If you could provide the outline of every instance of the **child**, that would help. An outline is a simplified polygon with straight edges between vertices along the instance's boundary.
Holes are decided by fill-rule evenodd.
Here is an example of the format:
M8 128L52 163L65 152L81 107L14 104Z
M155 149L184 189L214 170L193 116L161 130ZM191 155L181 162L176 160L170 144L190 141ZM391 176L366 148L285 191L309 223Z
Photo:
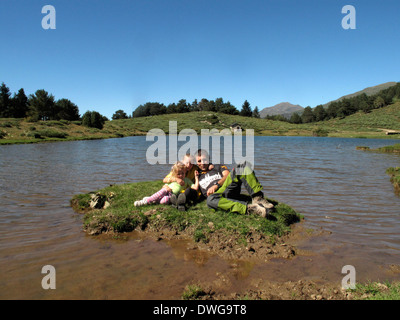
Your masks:
M170 199L170 203L179 210L186 211L186 207L185 204L189 204L193 205L200 200L201 193L194 185L190 188L186 188L182 193L178 195L172 194ZM199 167L195 163L194 157L190 153L186 153L181 162L185 165L186 173L185 177L189 179L195 183L196 181L196 175L199 171ZM163 180L164 183L169 183L175 181L175 179L170 172ZM210 170L214 168L214 164L209 164Z
M194 158L190 154L186 154L183 158L181 162L184 164L186 172L185 173L185 177L192 181L193 182L195 182L195 173L198 169L197 165L193 165ZM176 178L172 175L171 171L163 180L164 183L170 183L176 181Z
M179 195L181 191L190 187L198 189L198 178L195 179L195 185L192 181L185 177L186 170L185 166L182 162L178 161L171 169L171 181L169 184L165 184L161 189L150 197L146 197L141 200L135 201L134 206L139 206L156 203L163 204L169 204L172 194Z

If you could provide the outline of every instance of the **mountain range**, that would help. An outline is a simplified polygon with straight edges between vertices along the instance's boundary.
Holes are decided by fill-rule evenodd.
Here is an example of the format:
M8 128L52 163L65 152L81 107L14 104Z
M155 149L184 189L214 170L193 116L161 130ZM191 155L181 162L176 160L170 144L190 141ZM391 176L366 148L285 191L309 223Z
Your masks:
M265 118L267 116L273 116L280 115L285 117L289 119L293 113L297 112L301 114L304 109L301 105L295 105L288 102L283 102L273 106L264 108L259 112L261 118ZM397 82L387 82L378 85L366 88L360 91L343 96L335 100L330 101L322 105L326 108L330 103L359 95L365 93L367 96L376 94L380 91L388 88L392 86L396 85Z

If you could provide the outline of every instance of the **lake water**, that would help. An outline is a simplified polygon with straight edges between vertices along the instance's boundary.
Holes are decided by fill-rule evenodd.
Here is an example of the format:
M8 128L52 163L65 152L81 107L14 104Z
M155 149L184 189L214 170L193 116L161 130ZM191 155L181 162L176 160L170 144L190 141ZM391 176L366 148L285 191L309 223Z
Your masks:
M385 171L388 167L400 166L400 155L356 151L356 146L367 146L374 148L398 143L399 140L384 140L296 137L255 137L255 170L267 196L290 205L305 216L304 227L323 234L300 242L298 248L310 254L296 256L293 260L278 259L258 264L242 261L233 263L203 252L188 249L185 241L154 241L133 233L128 240L120 241L88 236L82 230L82 216L75 213L68 204L73 195L97 190L112 184L162 179L169 170L170 165L149 165L144 157L150 144L144 137L128 137L120 139L0 146L0 271L0 299L179 299L185 285L197 281L226 281L228 289L240 289L260 277L283 281L296 281L300 279L314 279L340 282L343 276L340 269L345 265L353 265L357 272L357 281L368 280L379 281L399 279L400 275L391 265L400 265L400 197L396 195ZM56 270L56 290L44 290L40 284L44 275L41 271L44 265L53 265Z

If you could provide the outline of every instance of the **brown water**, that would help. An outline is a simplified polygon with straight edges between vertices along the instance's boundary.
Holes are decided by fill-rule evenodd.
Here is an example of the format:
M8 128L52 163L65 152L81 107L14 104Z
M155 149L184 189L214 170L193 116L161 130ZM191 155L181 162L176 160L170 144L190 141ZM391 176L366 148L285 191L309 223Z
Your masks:
M112 184L161 179L168 171L169 165L150 166L145 159L145 153L151 142L146 142L144 136L118 139L8 146L0 146L0 299L179 299L184 287L193 281L210 282L231 292L255 283L260 278L281 281L311 279L341 283L343 265L353 265L356 269L358 281L400 279L400 274L390 271L390 265L400 265L400 197L395 195L385 171L389 166L400 166L400 156L357 151L355 147L360 145L377 147L394 144L399 140L383 140L283 137L256 137L255 171L268 196L289 204L305 216L304 229L324 230L323 235L297 242L299 249L313 252L290 260L278 259L263 263L228 261L200 251L187 249L188 243L184 241L165 242L147 239L133 232L126 241L87 236L82 230L82 217L74 213L68 203L73 195L96 190ZM44 290L41 285L42 277L41 270L44 265L53 265L56 270L56 290Z

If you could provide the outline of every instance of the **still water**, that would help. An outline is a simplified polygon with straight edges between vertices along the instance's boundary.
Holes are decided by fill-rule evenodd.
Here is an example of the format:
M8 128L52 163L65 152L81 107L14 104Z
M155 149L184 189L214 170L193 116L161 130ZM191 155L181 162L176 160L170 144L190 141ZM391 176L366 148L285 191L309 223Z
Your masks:
M300 279L313 279L341 282L341 266L353 265L357 272L357 280L383 281L387 279L400 279L400 274L390 265L400 265L400 197L396 195L385 171L389 167L400 165L400 155L356 151L356 146L367 146L374 148L398 143L398 140L350 139L299 137L255 137L255 170L267 196L288 204L305 216L304 228L323 233L297 243L300 250L310 253L290 260L276 260L259 264L227 261L206 253L187 249L187 243L182 241L166 242L147 239L133 233L126 242L88 236L82 230L82 217L74 213L68 204L73 195L93 191L113 184L162 179L169 170L169 165L149 165L146 160L146 151L151 144L145 137L129 137L120 139L0 146L0 299L179 299L184 287L189 283L200 281L225 281L228 290L239 290L258 278L268 278L280 281L296 281ZM56 290L44 290L41 285L42 277L41 270L44 265L53 265L56 270Z

